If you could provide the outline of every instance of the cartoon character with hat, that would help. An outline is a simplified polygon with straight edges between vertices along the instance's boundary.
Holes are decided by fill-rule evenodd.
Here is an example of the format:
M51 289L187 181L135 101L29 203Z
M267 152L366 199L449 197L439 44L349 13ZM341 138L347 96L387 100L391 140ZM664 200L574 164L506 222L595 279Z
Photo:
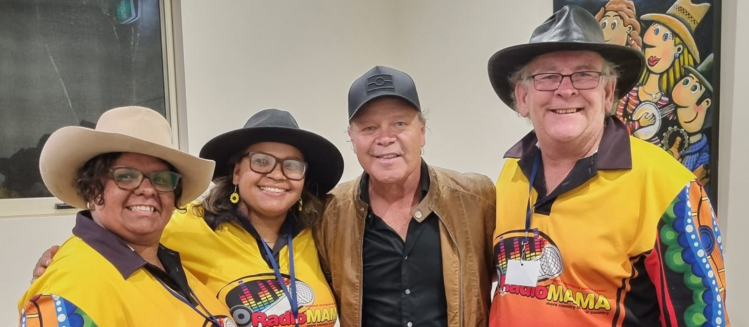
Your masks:
M709 164L710 152L707 138L702 132L709 119L707 113L712 104L713 88L708 79L712 76L713 57L711 53L696 69L690 66L684 66L686 74L672 90L671 98L676 106L676 114L678 123L687 138L676 136L674 144L677 149L670 149L671 154L690 170L694 172L705 185L709 180ZM664 139L664 148L674 148L666 144ZM679 151L679 143L682 143L683 150Z
M620 100L617 112L619 117L626 121L630 132L637 137L661 146L662 133L668 126L662 120L671 121L675 119L674 106L668 106L670 101L667 96L684 74L684 66L693 66L700 61L700 56L693 36L695 29L705 16L710 6L709 4L695 4L688 0L678 0L663 14L647 14L640 17L644 21L649 21L653 22L643 35L643 51L646 61L646 68L642 75L638 84L626 95Z

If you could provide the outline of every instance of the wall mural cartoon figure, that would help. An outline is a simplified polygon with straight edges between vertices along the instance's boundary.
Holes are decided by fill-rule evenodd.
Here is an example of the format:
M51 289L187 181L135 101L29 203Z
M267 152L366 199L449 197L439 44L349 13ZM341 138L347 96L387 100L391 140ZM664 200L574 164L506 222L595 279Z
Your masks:
M635 5L631 0L611 0L597 13L596 18L601 25L606 43L615 44L632 47L637 50L642 50L641 25L637 19Z
M718 61L720 57L716 53L719 48L719 35L713 32L715 23L720 21L720 0L554 0L554 11L568 4L578 5L595 14L607 43L628 46L643 52L646 62L645 69L637 85L621 98L616 107L616 114L627 126L632 135L661 147L697 175L701 183L709 190L715 190L714 186L707 184L715 180L710 161L717 156L717 150L712 140L718 132L712 121L717 120L717 90L713 90L713 82L717 77L713 70L714 60Z
M693 172L703 184L709 183L709 163L710 153L707 137L702 133L707 121L707 113L712 104L713 88L708 79L712 75L713 55L711 54L696 68L685 66L685 75L673 89L671 97L676 109L676 113L678 124L678 130L682 132L674 138L674 146L670 148L667 144L663 145L672 155ZM674 148L682 148L679 144L684 144L683 151L673 152Z

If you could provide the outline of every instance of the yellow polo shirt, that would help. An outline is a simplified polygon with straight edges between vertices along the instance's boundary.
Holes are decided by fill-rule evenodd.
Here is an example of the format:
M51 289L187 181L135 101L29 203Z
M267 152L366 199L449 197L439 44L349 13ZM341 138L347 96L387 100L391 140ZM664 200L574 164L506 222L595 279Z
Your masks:
M189 287L198 300L192 302L202 315L194 310L192 305L173 295L167 285L146 268L147 263L115 235L96 224L83 212L78 214L72 236L62 245L44 274L34 282L19 302L20 319L19 327L73 327L172 326L199 327L214 326L205 316L214 315L222 327L235 326L226 307L216 299L214 294L179 264L179 254L163 247L159 248L159 258L169 274L163 273L173 278L174 284L183 286L184 293L190 292L184 288Z
M491 308L490 327L531 326L730 326L725 306L725 277L721 237L716 218L705 192L692 173L659 148L630 136L621 122L610 118L597 154L580 160L567 178L549 196L539 195L537 186L543 190L543 182L535 185L529 196L529 167L538 155L535 136L531 134L512 149L497 182L497 217L494 241L495 262L500 279ZM509 261L522 258L541 263L536 287L513 285L505 283ZM532 215L528 245L523 247L528 196L532 203L539 203ZM543 172L538 172L536 179L543 178Z
M162 243L181 252L184 266L212 291L214 295L229 308L238 326L293 326L293 319L289 300L278 282L273 270L263 258L257 240L247 231L235 222L222 223L214 231L204 222L202 209L191 203L184 212L176 211L162 236ZM299 326L334 326L337 319L337 312L335 300L320 267L317 250L310 229L304 229L293 237L293 246L297 293L299 308ZM279 268L289 291L289 258L287 245L278 254Z

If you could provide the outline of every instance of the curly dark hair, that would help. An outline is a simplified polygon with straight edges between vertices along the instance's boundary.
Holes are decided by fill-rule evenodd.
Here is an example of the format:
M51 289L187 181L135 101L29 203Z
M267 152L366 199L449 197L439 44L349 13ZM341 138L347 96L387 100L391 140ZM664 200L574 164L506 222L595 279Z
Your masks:
M112 152L102 154L90 159L78 170L76 182L76 188L78 195L82 197L87 203L93 202L98 205L103 205L105 201L102 195L104 191L105 185L111 174L109 170L117 159L124 153L121 152ZM182 193L182 182L181 178L174 192L174 204L176 209L183 209L180 200ZM178 172L174 166L167 162L162 160L168 167L170 171Z
M233 177L234 165L241 161L243 153L239 153L230 159L230 175L216 178L213 182L215 185L201 203L193 207L193 213L198 216L202 216L209 227L215 230L221 223L233 221L238 221L239 217L235 214L238 206L238 204L231 203L230 196L234 191ZM318 223L322 216L324 205L323 200L312 191L313 187L309 181L305 181L304 187L301 196L303 204L300 212L296 204L292 207L287 214L287 218L295 219L296 224L301 228L308 228L313 226Z

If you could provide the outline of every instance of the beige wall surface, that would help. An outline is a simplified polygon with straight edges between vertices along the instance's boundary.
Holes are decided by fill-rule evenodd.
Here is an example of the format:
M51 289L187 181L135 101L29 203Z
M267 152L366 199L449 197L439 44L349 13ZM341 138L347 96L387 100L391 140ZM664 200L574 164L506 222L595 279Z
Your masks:
M501 170L503 152L531 127L501 103L491 89L486 72L487 59L497 50L506 46L526 42L532 30L551 13L552 1L510 1L480 0L460 3L446 0L316 1L229 0L215 1L181 0L180 4L182 25L185 102L187 123L188 151L194 154L213 136L242 126L247 118L259 110L274 107L291 111L302 127L319 133L333 141L343 152L346 166L343 181L355 177L362 172L346 138L346 92L354 79L377 64L392 66L410 73L416 82L422 105L428 110L427 143L424 156L428 163L457 170L478 172L495 179ZM749 64L742 58L749 54L749 38L735 31L749 31L749 23L737 18L749 16L749 4L726 0L723 4L723 51L721 111L720 200L717 205L723 229L728 271L728 308L734 326L749 326L749 312L739 309L749 304L749 285L741 284L740 274L749 270L741 249L746 241L737 232L749 229L742 205L749 176L742 168L749 167L749 136L742 127L749 114L741 105L749 102L748 83L741 77L749 75ZM67 238L73 223L73 217L0 219L0 260L7 265L0 272L0 326L15 325L17 316L16 302L28 285L31 270L39 254L46 248Z

